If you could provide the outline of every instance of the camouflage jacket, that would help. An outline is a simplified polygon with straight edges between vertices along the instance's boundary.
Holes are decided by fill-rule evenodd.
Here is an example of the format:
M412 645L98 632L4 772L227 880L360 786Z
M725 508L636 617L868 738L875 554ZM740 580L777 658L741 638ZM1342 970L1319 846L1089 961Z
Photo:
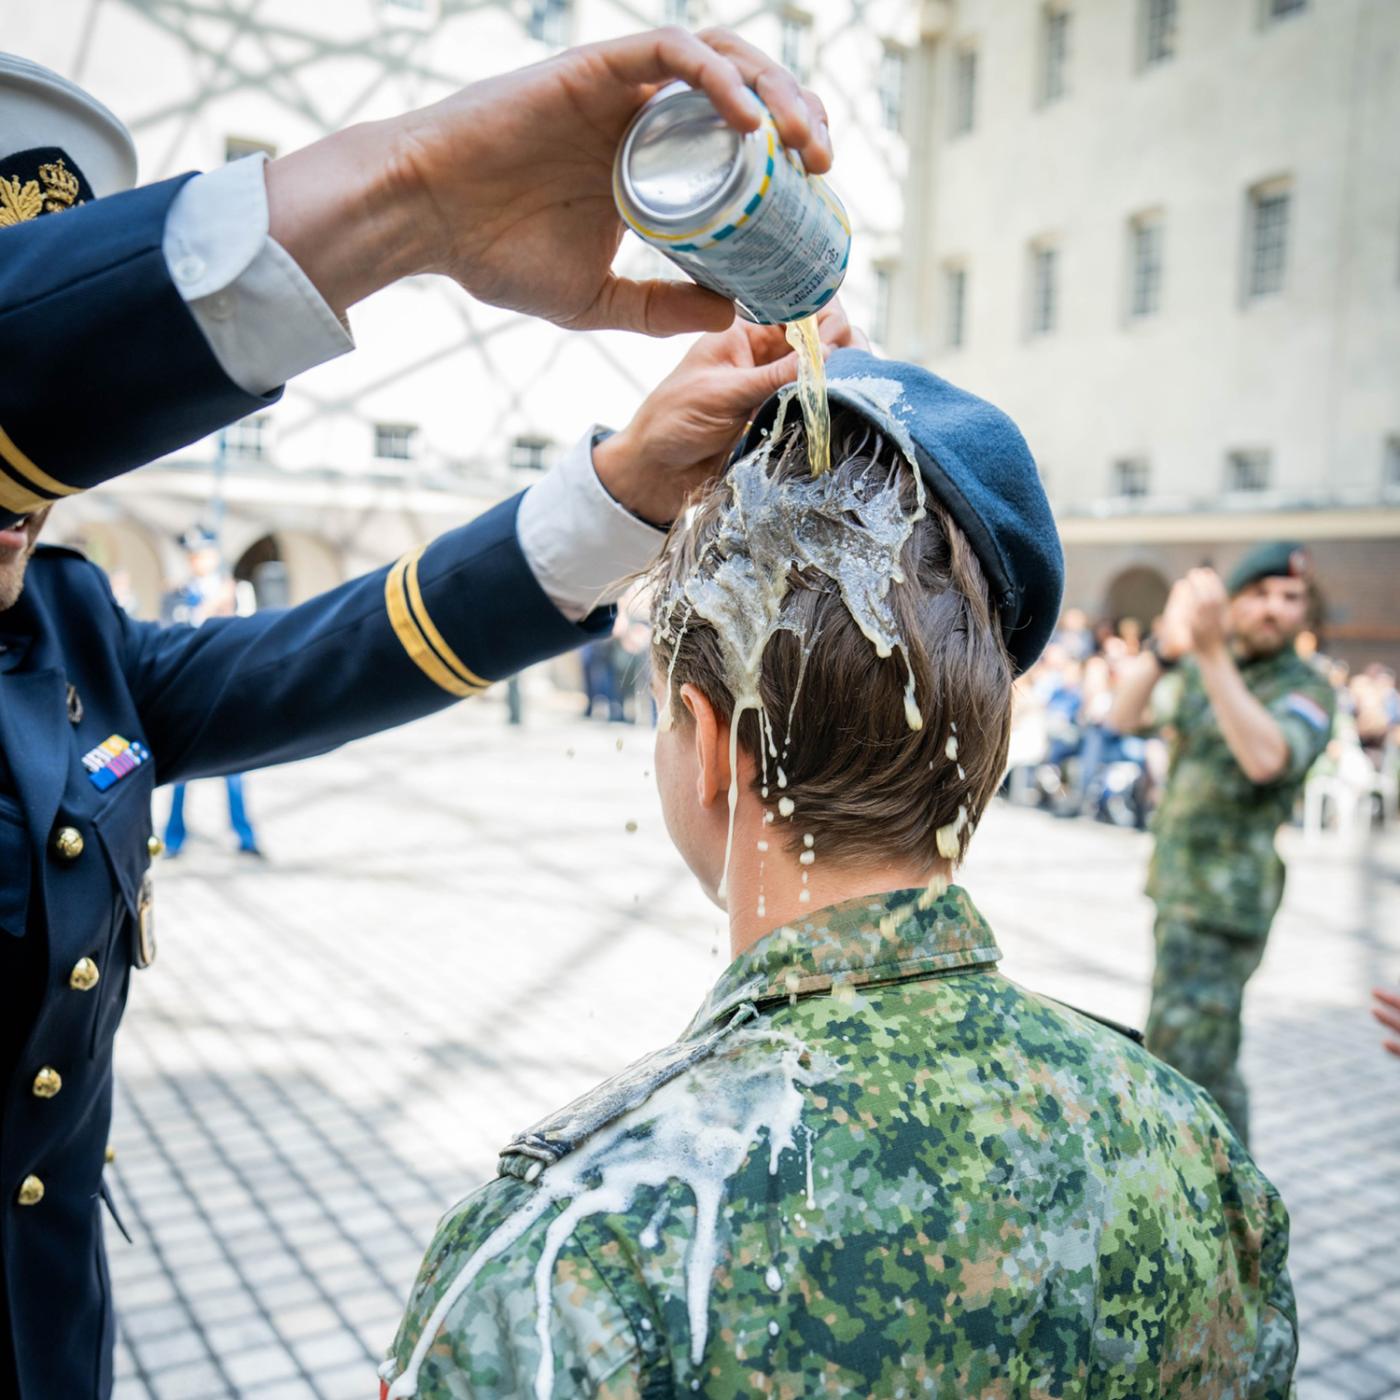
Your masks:
M501 1161L502 1173L441 1220L382 1375L386 1396L485 1397L841 1396L1286 1397L1297 1351L1294 1301L1286 1269L1287 1213L1207 1095L1123 1035L1001 977L992 933L960 888L938 897L921 889L853 900L769 933L726 970L683 1038L515 1140Z
M1198 667L1190 659L1161 683L1153 704L1171 734L1171 762L1165 791L1153 823L1156 840L1146 889L1164 915L1225 928L1254 937L1265 937L1282 897L1285 870L1274 846L1277 829L1289 816L1307 773L1327 744L1336 702L1328 682L1289 648L1275 656L1243 662L1238 669L1248 688L1278 722L1290 750L1287 771L1275 782L1256 785L1243 773L1220 729Z

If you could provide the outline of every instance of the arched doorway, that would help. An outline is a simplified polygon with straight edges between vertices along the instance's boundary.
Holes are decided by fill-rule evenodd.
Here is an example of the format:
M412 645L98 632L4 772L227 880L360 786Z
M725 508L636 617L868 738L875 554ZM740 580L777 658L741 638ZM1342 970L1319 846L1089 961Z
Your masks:
M342 581L343 572L333 549L320 538L301 531L285 530L262 536L249 545L235 563L233 570L235 580L252 584L259 609L295 605L330 589Z
M1148 566L1132 566L1118 573L1108 587L1104 610L1106 616L1116 621L1125 618L1132 618L1139 622L1145 631L1164 608L1169 592L1169 584L1159 571Z

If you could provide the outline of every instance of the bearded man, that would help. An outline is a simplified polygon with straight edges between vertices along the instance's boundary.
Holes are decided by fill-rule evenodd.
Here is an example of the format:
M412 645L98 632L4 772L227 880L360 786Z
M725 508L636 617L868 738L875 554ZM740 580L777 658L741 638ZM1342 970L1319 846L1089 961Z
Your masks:
M1146 1035L1149 1048L1212 1093L1243 1140L1248 1141L1248 1094L1237 1065L1242 1036L1241 1017L1244 987L1262 959L1271 924L1282 897L1285 870L1274 843L1277 830L1288 818L1308 771L1329 740L1335 701L1326 680L1298 656L1293 643L1309 617L1311 563L1305 548L1293 542L1271 542L1248 552L1224 583L1211 568L1195 568L1173 586L1158 633L1125 673L1108 723L1121 732L1137 728L1153 691L1166 673L1152 717L1171 738L1171 763L1164 796L1154 819L1155 847L1146 890L1157 906L1153 987Z

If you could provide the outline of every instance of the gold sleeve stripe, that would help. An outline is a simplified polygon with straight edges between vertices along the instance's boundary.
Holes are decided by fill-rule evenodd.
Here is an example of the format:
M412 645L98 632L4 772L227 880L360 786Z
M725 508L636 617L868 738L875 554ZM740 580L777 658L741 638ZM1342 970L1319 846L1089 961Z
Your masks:
M21 451L1 426L0 428L0 456L22 479L22 483L51 498L76 494L81 488L66 485L49 476Z
M418 580L418 560L423 551L421 549L409 558L406 580L408 595L413 612L425 637L434 650L455 674L468 683L483 689L488 688L491 683L475 673L452 650L433 623L425 606Z
M391 569L386 577L385 594L387 615L396 636L408 655L435 684L452 694L463 697L474 695L487 687L487 682L475 677L470 681L455 673L433 647L410 606L410 577L412 593L419 594L415 569L421 550L400 559Z
M16 484L8 475L0 470L0 508L18 515L26 515L53 503L50 498L40 497Z

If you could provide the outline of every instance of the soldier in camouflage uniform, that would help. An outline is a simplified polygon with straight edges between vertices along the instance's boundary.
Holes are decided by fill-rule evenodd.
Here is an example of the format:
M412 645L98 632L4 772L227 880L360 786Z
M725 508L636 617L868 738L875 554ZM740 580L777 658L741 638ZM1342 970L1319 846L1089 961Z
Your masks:
M1229 577L1228 589L1210 569L1197 569L1174 586L1160 633L1124 680L1112 718L1128 726L1153 686L1153 719L1168 729L1172 760L1163 798L1154 820L1155 844L1146 890L1157 906L1156 955L1146 1044L1214 1096L1244 1141L1248 1142L1248 1095L1238 1067L1244 987L1261 961L1271 923L1282 897L1285 871L1274 844L1277 830L1289 817L1306 775L1330 737L1335 702L1330 685L1294 651L1293 641L1306 622L1309 601L1307 552L1293 542L1276 542L1252 550Z
M1297 1339L1283 1206L1210 1098L1123 1031L1005 980L996 940L967 893L947 881L1004 769L1014 674L1036 656L1057 616L1062 564L1055 531L1025 443L999 412L917 368L841 350L827 364L834 419L832 487L870 501L872 476L892 484L910 518L917 506L912 456L929 492L923 519L910 520L888 601L911 665L920 727L910 727L901 658L877 659L838 587L815 566L796 574L760 666L762 717L740 709L723 636L702 614L672 611L690 583L752 577L767 516L746 513L734 536L735 497L721 485L673 533L657 570L657 776L669 832L704 889L725 899L735 957L681 1038L513 1140L497 1176L440 1222L381 1377L385 1400L490 1397L848 1396L1283 1397L1290 1394ZM805 476L801 432L773 471ZM729 772L729 724L738 724L737 774Z

